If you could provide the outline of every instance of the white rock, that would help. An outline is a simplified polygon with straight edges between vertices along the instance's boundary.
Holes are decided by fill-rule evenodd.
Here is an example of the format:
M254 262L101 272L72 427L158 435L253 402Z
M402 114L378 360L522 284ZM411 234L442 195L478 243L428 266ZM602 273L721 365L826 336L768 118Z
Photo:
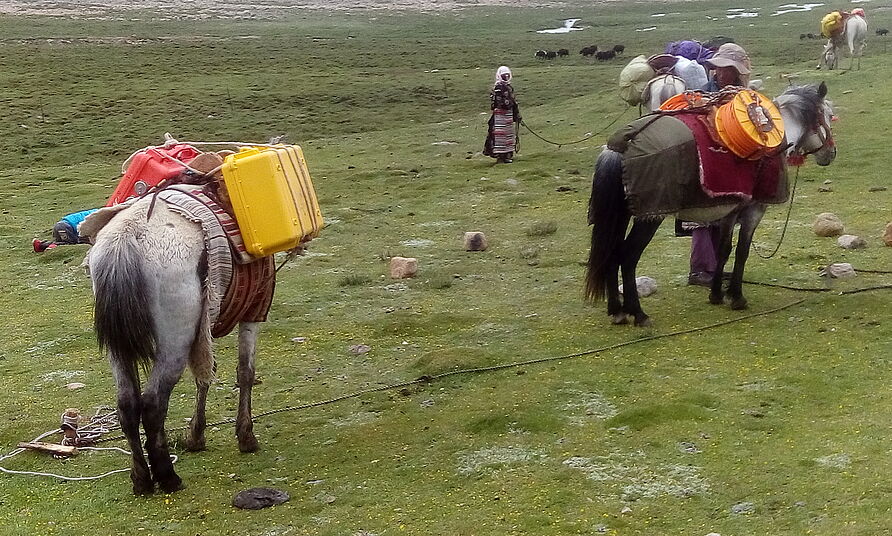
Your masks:
M655 279L647 276L640 276L636 278L636 286L638 291L639 297L646 297L654 294L657 290L657 283ZM619 291L622 295L623 292L623 285L619 285Z
M83 383L77 382L68 383L65 387L68 389L73 391L82 389L87 386Z
M418 269L418 263L416 258L392 257L390 263L390 278L397 279L410 278L416 276Z
M845 249L858 249L867 247L867 242L862 238L858 236L854 235L845 234L838 237L837 243L841 247Z
M829 276L835 278L842 278L853 277L857 275L853 267L850 263L837 263L827 266L821 273L821 275Z
M620 514L621 513L623 515L627 515L632 513L632 509L628 506L624 506L621 510Z

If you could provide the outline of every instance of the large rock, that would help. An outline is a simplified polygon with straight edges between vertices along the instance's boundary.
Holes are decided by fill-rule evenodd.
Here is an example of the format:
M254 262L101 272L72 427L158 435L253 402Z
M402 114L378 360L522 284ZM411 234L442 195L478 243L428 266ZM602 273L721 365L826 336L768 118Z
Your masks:
M817 217L813 225L813 230L818 236L827 237L840 236L844 231L844 226L842 222L835 214L829 213L820 213Z
M488 247L488 242L484 233L480 232L464 232L464 247L466 251L485 251Z
M889 222L885 227L884 233L882 237L885 245L888 246L892 246L892 222Z
M251 488L238 493L233 499L232 503L235 508L256 510L284 503L291 498L286 492L271 488Z
M867 242L862 238L855 235L846 234L839 236L837 241L838 245L845 249L858 249L867 247Z
M392 257L390 263L390 277L396 279L409 278L413 277L417 274L418 266L417 258Z
M636 284L639 296L640 297L646 297L653 294L657 291L657 283L655 279L647 276L636 277ZM622 295L624 286L620 284L619 291Z

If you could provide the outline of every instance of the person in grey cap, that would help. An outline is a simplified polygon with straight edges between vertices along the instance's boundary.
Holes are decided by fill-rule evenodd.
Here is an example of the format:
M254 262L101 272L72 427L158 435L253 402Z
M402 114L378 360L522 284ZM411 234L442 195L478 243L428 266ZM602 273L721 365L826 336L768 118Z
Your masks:
M704 91L718 91L729 86L748 87L752 66L748 55L742 47L733 43L728 43L720 46L714 55L705 63L714 71ZM691 246L690 269L688 279L688 284L706 286L710 285L717 264L714 239L718 239L712 235L717 233L717 227L689 222L682 222L681 227L686 230L691 230L692 241Z

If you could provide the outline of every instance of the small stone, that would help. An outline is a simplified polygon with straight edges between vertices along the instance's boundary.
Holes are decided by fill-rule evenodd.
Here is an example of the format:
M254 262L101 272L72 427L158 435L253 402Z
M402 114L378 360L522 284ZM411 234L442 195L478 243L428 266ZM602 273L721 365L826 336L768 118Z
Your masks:
M232 504L235 508L256 510L284 503L290 499L289 495L283 491L271 488L251 488L238 493L233 499Z
M629 506L625 506L620 510L621 515L627 515L632 514L632 510Z
M484 233L480 232L464 232L464 247L466 251L485 251L488 247L488 242Z
M558 186L556 189L557 192L570 192L575 190L574 188L570 186L562 185L563 186Z
M752 514L755 510L755 505L751 502L741 502L732 506L731 509L732 514L739 515Z
M841 247L845 249L859 249L867 247L867 242L862 238L858 236L854 235L845 234L838 237L837 243Z
M882 237L885 245L888 246L892 246L892 221L886 224L884 232Z
M636 284L639 296L640 297L646 297L654 294L657 290L657 283L655 279L647 276L636 277ZM623 292L623 285L619 285L619 291L622 295Z
M820 213L817 217L813 225L813 230L816 235L823 237L830 237L842 235L844 231L844 226L839 217L831 213Z
M291 339L292 342L297 343L302 343L306 342L307 338L305 337L295 337Z
M363 344L359 344L355 345L351 345L348 350L351 354L358 355L368 353L371 349L371 347L367 345Z
M818 188L818 192L824 193L828 193L833 191L831 187L827 186L822 186Z
M834 278L838 278L855 277L857 274L853 267L850 263L835 263L828 266L821 271L821 276L828 276Z
M75 391L78 390L82 389L86 387L86 384L78 382L74 382L67 384L65 387L69 390Z
M391 257L389 269L391 278L396 279L410 278L416 276L418 269L418 263L416 258Z
M828 179L824 181L823 182L824 185L828 185L832 184L832 180Z
M888 187L882 186L873 186L868 189L868 192L877 192L886 191Z

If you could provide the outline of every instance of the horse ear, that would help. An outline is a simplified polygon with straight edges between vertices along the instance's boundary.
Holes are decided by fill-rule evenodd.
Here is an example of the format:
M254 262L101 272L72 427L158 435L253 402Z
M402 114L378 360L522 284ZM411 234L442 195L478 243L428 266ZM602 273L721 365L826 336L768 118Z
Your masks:
M823 80L818 87L818 92L819 98L824 99L826 96L828 91L827 88L826 84Z

